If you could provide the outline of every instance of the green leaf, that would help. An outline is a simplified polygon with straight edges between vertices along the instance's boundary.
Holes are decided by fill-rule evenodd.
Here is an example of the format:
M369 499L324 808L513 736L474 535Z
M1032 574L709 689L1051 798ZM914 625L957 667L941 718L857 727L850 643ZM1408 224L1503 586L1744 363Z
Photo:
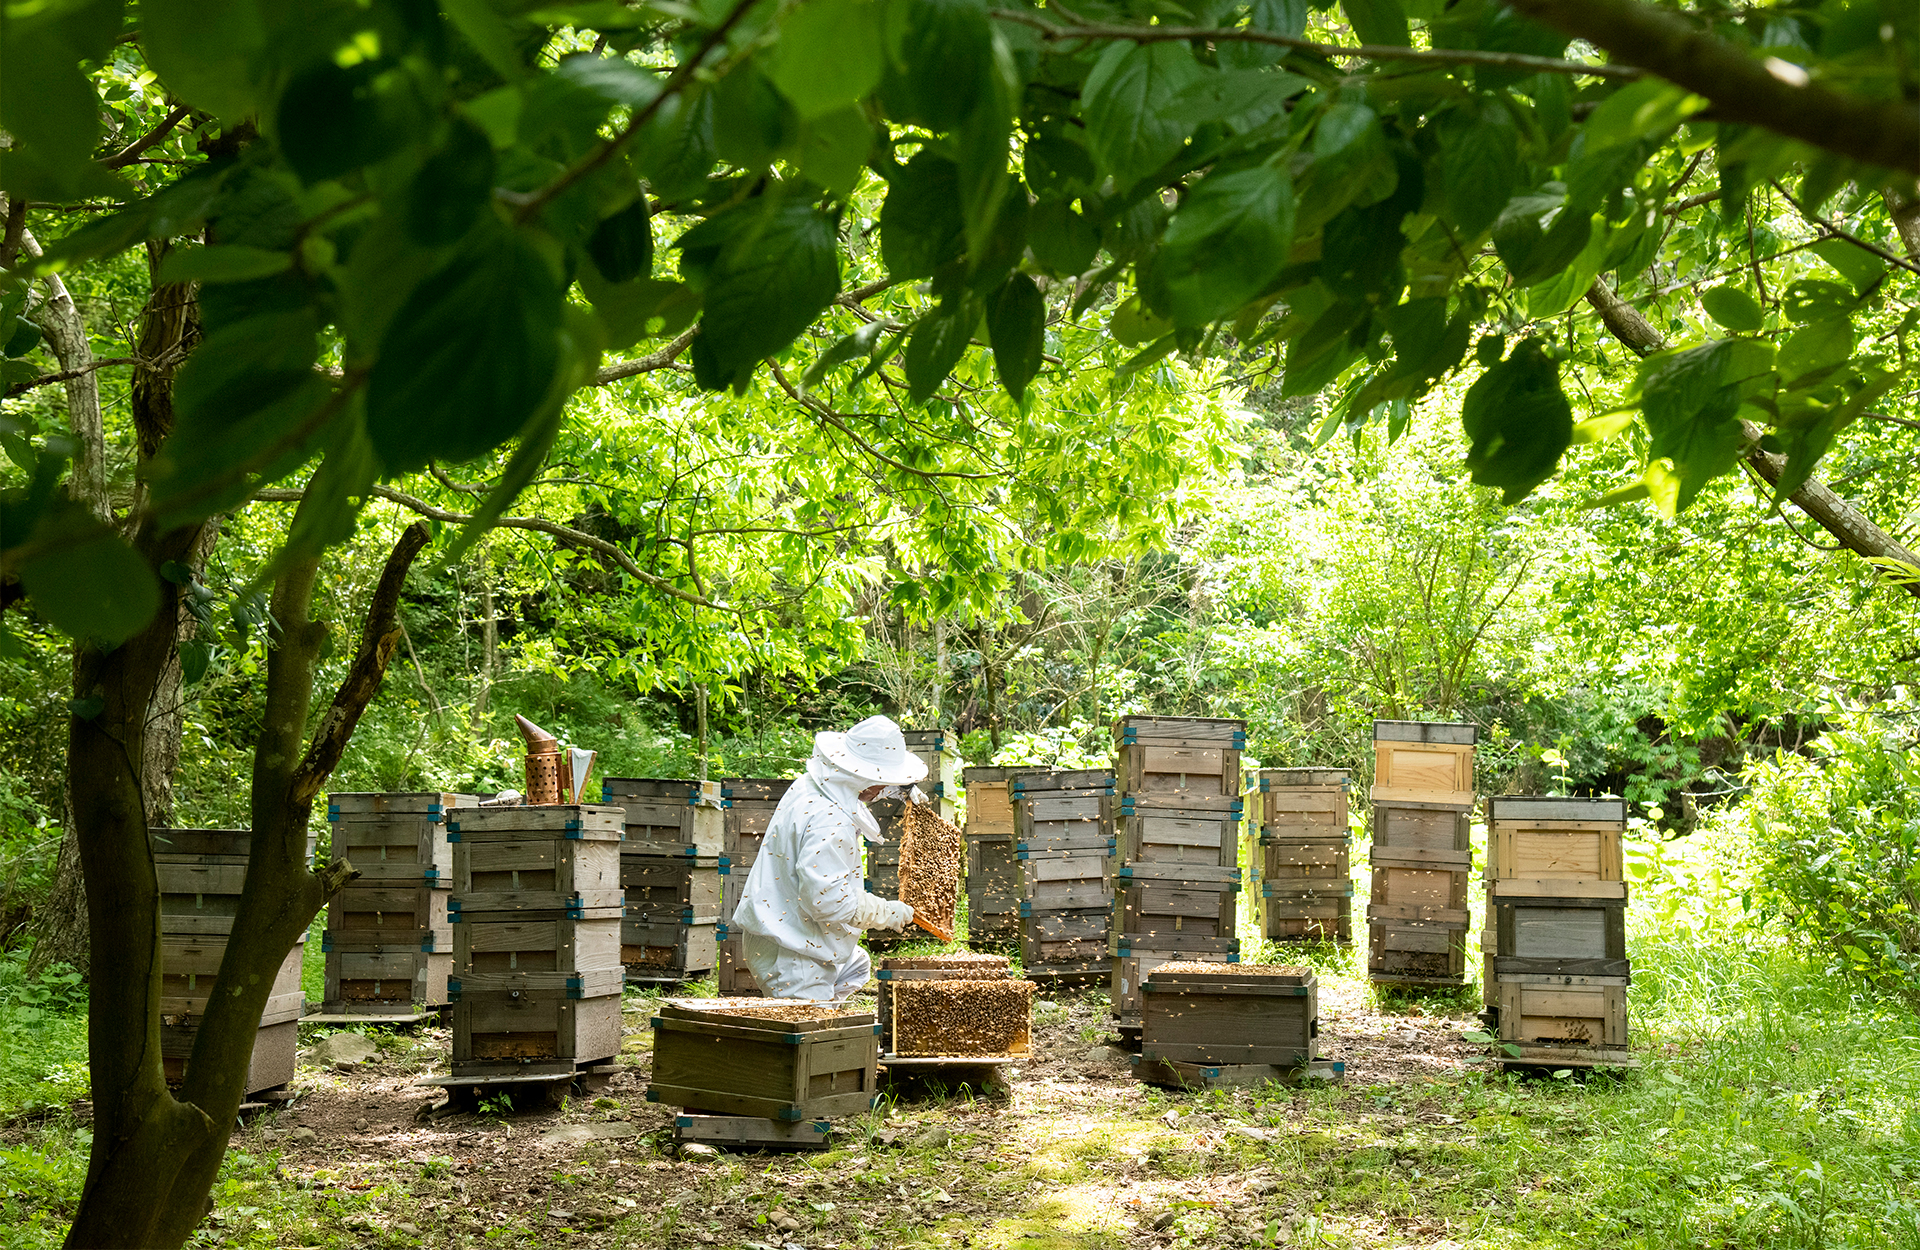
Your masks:
M513 33L499 13L485 0L441 0L440 8L450 22L496 73L511 83L525 71Z
M1537 341L1529 339L1517 344L1507 359L1489 368L1469 389L1462 403L1462 425L1472 444L1466 462L1475 484L1502 488L1505 505L1516 503L1552 474L1573 436L1572 407L1560 389L1557 367Z
M713 135L717 154L743 169L763 169L799 139L800 121L793 109L751 62L740 63L713 87Z
M1166 115L1193 127L1210 123L1224 123L1236 132L1245 133L1285 113L1287 101L1313 85L1309 79L1285 72L1244 69L1205 72L1167 105Z
M285 158L304 183L311 184L336 177L375 162L402 144L413 122L400 89L381 80L373 63L364 62L347 69L328 60L315 63L293 76L276 105L276 135Z
M88 639L109 650L135 635L150 622L159 605L159 586L148 565L122 537L75 506L49 514L36 528L32 545L48 544L52 549L23 563L18 575L36 610L59 629L77 639Z
M433 459L460 461L479 456L512 438L537 410L558 369L562 290L545 258L521 233L501 228L473 241L417 287L387 328L367 383L366 421L372 447L389 473L417 468Z
M1764 326L1764 312L1753 296L1737 287L1723 285L1704 292L1701 297L1702 307L1713 320L1728 330L1737 333L1755 333Z
M871 356L887 326L885 322L873 321L865 324L833 343L808 369L802 379L802 388L810 390L818 386L834 368L863 356Z
M1515 285L1523 288L1564 272L1589 244L1593 231L1591 216L1572 207L1563 207L1559 195L1515 196L1501 213L1492 233L1495 249ZM1543 229L1541 223L1546 213L1559 209L1552 226Z
M170 93L185 102L230 123L241 121L254 111L256 102L253 68L261 64L268 42L268 26L259 0L143 0L139 8L140 52Z
M963 303L958 311L944 307L922 318L915 326L908 339L903 363L911 402L925 403L963 356L970 342L975 317L968 315L972 306Z
M862 99L879 84L884 64L881 27L883 7L872 0L813 0L789 13L779 27L778 39L762 61L768 78L793 104L803 120L812 120L844 109Z
M1149 311L1137 294L1119 305L1110 319L1108 329L1115 339L1126 346L1137 346L1151 342L1169 334L1173 327L1172 322Z
M1356 36L1363 44L1406 47L1411 43L1407 16L1398 0L1341 0L1340 6L1347 16Z
M1043 199L1033 207L1029 217L1027 241L1036 262L1049 273L1061 277L1077 277L1091 267L1099 248L1099 234L1096 226L1065 201Z
M1247 26L1252 29L1299 38L1304 35L1308 12L1308 0L1254 0L1247 8ZM1272 65L1283 57L1287 50L1280 46L1237 41L1220 43L1215 52L1221 64L1231 68L1247 68Z
M1598 275L1606 269L1610 239L1602 214L1588 216L1590 231L1587 244L1560 272L1537 282L1526 290L1525 297L1529 315L1535 319L1543 319L1564 313L1582 299L1591 288ZM1584 212L1572 204L1563 210L1563 216Z
M1184 146L1191 127L1170 113L1170 106L1202 73L1187 45L1169 42L1140 45L1116 42L1104 52L1088 77L1082 92L1082 113L1086 123L1088 147L1100 169L1113 175L1123 189L1167 163Z
M1788 286L1782 299L1782 307L1788 319L1798 325L1849 314L1858 303L1853 292L1841 284L1821 279L1799 279Z
M894 0L889 6L889 40L897 49L898 73L888 75L886 95L905 120L923 125L936 132L950 131L973 113L984 93L993 89L994 38L985 0Z
M1582 144L1587 152L1597 152L1627 144L1643 136L1663 134L1706 106L1709 102L1663 79L1649 76L1619 89L1600 104L1580 129Z
M582 269L577 277L600 322L608 350L624 350L647 336L676 336L696 319L701 306L698 294L682 283L642 278L622 285L609 284L589 269Z
M654 247L649 206L643 192L629 205L602 219L588 240L587 251L596 268L609 283L620 284L651 274Z
M447 140L424 164L408 188L405 220L408 234L418 242L432 246L453 243L466 234L493 196L496 162L492 144L486 132L473 122L456 116L450 124Z
M680 238L683 271L701 293L705 310L696 344L729 386L743 383L760 361L784 348L806 329L839 291L840 267L833 220L804 202L764 199L743 203L693 228Z
M221 283L247 281L285 272L292 267L291 253L241 245L217 245L213 246L176 246L168 251L154 279L155 285L183 282Z
M635 162L658 196L669 201L691 197L700 191L718 158L713 132L713 92L701 90L691 97L677 96L663 105L635 138Z
M1 152L8 189L15 195L59 200L75 193L97 168L92 165L92 151L99 139L101 102L77 63L81 58L59 23L43 14L16 18L9 11L6 33L0 35L0 122L12 136L8 151Z
M1445 205L1461 238L1474 239L1495 222L1504 208L1521 170L1518 155L1519 136L1510 113L1494 99L1482 98L1447 111L1439 128Z
M1213 173L1201 181L1172 217L1153 267L1177 326L1203 325L1234 313L1263 289L1285 264L1291 247L1295 204L1292 184L1282 170L1263 166L1227 173Z
M998 375L1004 387L1017 402L1024 398L1026 388L1042 365L1046 305L1037 283L1026 274L1012 274L987 308L987 326Z
M848 108L809 120L801 128L797 158L799 168L803 175L845 199L850 199L858 185L874 146L874 132L864 113L856 108Z
M902 168L893 173L880 216L881 256L892 279L931 277L940 265L962 253L964 224L960 207L959 170L952 162L924 148Z
M183 683L190 686L198 683L205 677L210 665L212 651L210 643L199 639L188 639L180 642L178 647Z
M9 357L22 357L35 348L43 338L43 332L39 326L23 319L17 319L12 332L7 338L4 347L0 347L0 354Z
M1768 350L1748 340L1724 339L1699 347L1659 354L1641 362L1638 373L1641 406L1651 437L1648 454L1651 460L1670 459L1674 466L1671 483L1648 481L1657 503L1669 510L1661 500L1661 489L1671 489L1670 511L1684 510L1709 480L1735 467L1746 443L1738 417L1742 386L1763 371Z
M1887 271L1887 263L1880 257L1844 239L1830 238L1813 244L1809 249L1844 277L1857 293L1863 294L1881 280Z
M1781 348L1778 356L1777 367L1782 377L1790 381L1826 370L1846 360L1852 355L1854 332L1851 320L1842 315L1809 324L1796 331Z

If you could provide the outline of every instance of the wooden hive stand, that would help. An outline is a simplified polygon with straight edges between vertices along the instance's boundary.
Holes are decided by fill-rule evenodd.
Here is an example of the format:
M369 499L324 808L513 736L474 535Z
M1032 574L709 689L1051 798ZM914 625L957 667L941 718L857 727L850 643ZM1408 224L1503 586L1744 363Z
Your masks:
M1109 926L1111 1011L1123 1040L1135 1041L1143 1034L1144 983L1160 965L1176 962L1232 963L1239 958L1238 915L1243 879L1239 830L1244 811L1239 760L1245 744L1245 722L1231 719L1139 716L1119 719L1113 730L1119 794L1114 801L1107 873L1115 892Z
M561 805L460 809L447 822L454 849L455 972L451 984L453 1036L451 1075L423 1082L452 1088L469 1099L485 1088L540 1085L559 1091L576 1082L588 1087L610 1075L620 1047L622 889L619 884L623 810L612 806Z
M721 874L728 800L720 783L676 779L604 778L602 802L619 806L624 814L620 860L625 909L621 935L621 958L630 984L675 985L703 977L716 969L722 905Z
M1258 830L1249 863L1258 871L1255 914L1264 937L1277 943L1328 942L1346 945L1353 941L1352 915L1351 836L1349 825L1350 772L1342 769L1289 768L1262 770L1254 775L1248 798L1251 825Z
M1624 800L1521 796L1489 798L1488 931L1483 933L1488 1013L1501 1045L1499 1056L1505 1066L1631 1067L1626 1002L1631 967L1625 952L1625 912L1629 892L1624 881L1621 844L1626 817Z
M737 1149L825 1149L830 1119L868 1112L876 1095L879 1025L874 1015L853 1011L842 1005L795 1000L730 998L702 1000L663 1000L654 1019L654 1059L646 1100L677 1107L676 1138L683 1143L695 1141Z
M758 997L762 993L744 958L744 935L730 925L774 814L793 781L774 779L726 778L721 781L721 795L727 802L719 867L722 896L719 922L716 927L717 943L716 979L719 995Z
M1015 822L1015 858L1020 870L1020 947L1025 976L1045 987L1097 984L1107 978L1111 962L1105 947L1114 890L1106 872L1113 773L1105 769L1019 774L1007 782Z
M323 1001L318 1011L303 1018L313 1024L406 1025L426 1019L446 1008L454 955L448 903L453 884L452 849L444 826L449 812L478 804L475 796L441 792L331 793L327 807L331 857L349 861L361 874L330 899L321 944L326 957Z
M1016 827L1009 783L1016 777L1047 774L1047 769L996 767L968 767L963 773L966 801L966 822L963 829L966 843L965 879L968 903L968 945L976 951L1017 948L1021 934L1019 907L1022 897L1020 864L1016 854Z
M177 1084L183 1077L206 1006L217 986L219 969L238 909L250 858L250 831L160 828L148 830L160 893L161 1002L161 1051L166 1081ZM305 937L301 936L279 967L254 1040L244 1093L252 1100L269 1101L292 1080L295 1071L299 1021L302 1011L301 971Z
M1369 907L1369 978L1376 984L1412 987L1454 987L1466 984L1465 939L1469 923L1468 888L1471 865L1471 815L1474 804L1473 767L1477 728L1471 724L1375 721L1375 781L1370 793L1373 814L1372 885Z

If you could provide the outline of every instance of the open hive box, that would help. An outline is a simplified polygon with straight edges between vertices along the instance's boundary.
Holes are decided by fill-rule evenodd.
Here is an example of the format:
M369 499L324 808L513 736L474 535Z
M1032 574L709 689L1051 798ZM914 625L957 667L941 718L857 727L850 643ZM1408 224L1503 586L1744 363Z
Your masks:
M1006 956L967 953L884 960L878 972L882 1049L891 1058L1003 1058L1031 1054L1031 1010L1036 986L1032 982L1014 979Z
M836 1004L784 999L724 999L663 1000L654 1019L654 1061L646 1099L697 1112L797 1121L860 1113L870 1109L874 1095L878 1054L878 1026L874 1015Z

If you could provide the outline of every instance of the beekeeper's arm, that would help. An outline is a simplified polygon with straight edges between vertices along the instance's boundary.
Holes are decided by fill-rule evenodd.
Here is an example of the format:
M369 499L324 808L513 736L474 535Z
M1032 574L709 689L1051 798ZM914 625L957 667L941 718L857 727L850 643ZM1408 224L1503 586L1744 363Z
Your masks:
M815 818L816 824L807 831L796 872L801 894L798 904L815 922L825 926L836 925L856 932L877 928L900 930L911 922L914 914L912 905L879 897L864 890L860 870L858 834L851 821Z

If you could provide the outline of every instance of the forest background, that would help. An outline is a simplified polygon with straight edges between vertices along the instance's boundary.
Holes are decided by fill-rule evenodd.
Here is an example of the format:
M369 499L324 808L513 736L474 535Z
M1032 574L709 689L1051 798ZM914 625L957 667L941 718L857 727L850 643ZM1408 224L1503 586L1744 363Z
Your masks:
M266 768L305 740L310 689L367 689L353 622L394 620L393 665L327 788L493 790L518 783L514 711L601 755L600 775L788 775L814 732L877 710L953 731L967 763L1100 763L1110 720L1131 711L1245 717L1253 762L1365 767L1374 716L1475 721L1483 792L1622 793L1631 801L1637 961L1687 941L1738 968L1761 951L1830 995L1773 1004L1831 1040L1870 1038L1909 1089L1920 897L1915 786L1916 411L1910 363L1920 227L1907 149L1911 90L1912 17L1844 3L1727 16L1714 35L1770 59L1763 91L1705 77L1628 38L1620 65L1569 64L1568 6L1528 3L1560 37L1498 5L1260 3L1201 15L1245 28L1086 28L961 3L912 9L951 38L887 44L904 77L839 81L806 68L823 30L880 7L788 6L728 35L750 9L518 11L512 33L474 4L331 10L340 46L285 35L297 76L222 74L261 47L170 42L183 6L153 4L124 36L117 4L6 10L60 56L10 61L98 95L10 94L5 259L28 273L0 299L8 613L0 639L0 861L9 949L3 992L25 1087L68 1089L87 952L76 931L70 804L138 886L145 850L99 776L67 778L67 747L143 725L153 749L110 779L154 822L255 826L259 848L301 844L299 782ZM103 716L93 673L126 662L143 630L160 695ZM1877 1113L1852 1143L1898 1184L1912 1161L1917 1121ZM1696 963L1701 1018L1764 1019L1769 1004ZM1791 115L1832 81L1887 126L1821 127ZM320 898L321 879L292 863L259 897ZM136 551L105 525L180 520L181 551L141 529ZM225 1131L203 1140L181 1192L212 1177ZM199 1211L181 1201L165 1236L182 1239Z

